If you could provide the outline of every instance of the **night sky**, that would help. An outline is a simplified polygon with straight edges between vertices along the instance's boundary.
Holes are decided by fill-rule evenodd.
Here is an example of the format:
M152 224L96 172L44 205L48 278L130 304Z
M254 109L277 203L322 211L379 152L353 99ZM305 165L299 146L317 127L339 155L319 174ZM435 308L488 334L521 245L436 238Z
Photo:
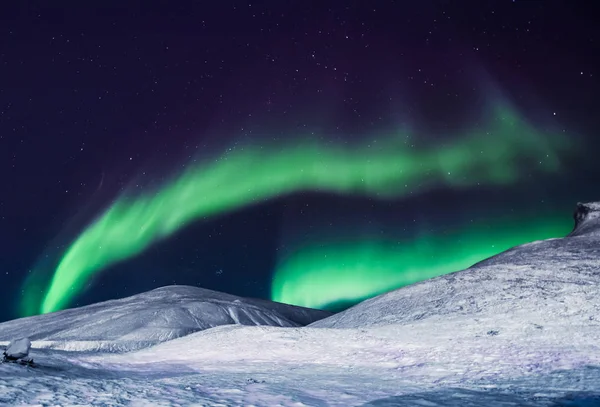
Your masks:
M229 1L205 2L94 2L17 2L0 8L0 284L3 289L0 321L130 295L171 284L189 284L230 293L337 310L390 289L462 268L516 244L568 234L576 201L600 200L599 126L600 76L597 61L600 31L592 2L542 0L434 1Z

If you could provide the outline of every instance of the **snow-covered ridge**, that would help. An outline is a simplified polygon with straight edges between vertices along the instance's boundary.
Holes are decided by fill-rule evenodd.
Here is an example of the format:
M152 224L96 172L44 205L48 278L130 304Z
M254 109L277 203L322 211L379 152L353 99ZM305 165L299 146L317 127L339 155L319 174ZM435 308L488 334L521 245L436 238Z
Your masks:
M600 331L600 230L600 202L583 204L578 204L575 213L576 225L574 231L567 236L518 246L476 264L470 268L405 287L367 300L347 310L310 325L314 327L339 328L359 328L412 323L416 321L428 321L442 317L457 322L470 320L474 325L484 321L494 321L486 328L491 332L529 332L558 322L564 330L573 330L575 326L594 326Z
M126 298L107 301L77 308L0 323L0 341L6 341L20 337L29 337L33 342L34 347L64 348L60 343L67 341L77 345L76 349L117 350L131 350L169 340L194 332L217 326L230 324L290 327L302 326L332 314L327 312L256 299L245 298L191 286L167 286Z

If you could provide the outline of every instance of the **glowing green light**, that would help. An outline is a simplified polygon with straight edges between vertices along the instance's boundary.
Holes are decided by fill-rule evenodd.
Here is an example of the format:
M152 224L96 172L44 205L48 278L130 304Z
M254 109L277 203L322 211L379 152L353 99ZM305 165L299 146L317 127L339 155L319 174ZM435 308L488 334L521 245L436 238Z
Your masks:
M407 134L396 134L365 145L345 148L322 143L298 140L286 145L234 150L215 161L188 170L152 194L136 197L122 197L111 206L72 243L60 261L41 304L40 311L46 313L63 308L83 287L90 276L115 263L139 254L155 241L167 237L194 220L221 213L301 190L322 190L340 193L364 194L379 198L400 197L438 186L463 187L482 184L508 184L518 181L519 169L525 164L530 171L533 166L540 171L555 171L560 166L555 152L560 148L560 138L538 132L509 108L504 106L494 110L485 123L461 134L443 138L454 141L430 146L414 146L406 144Z
M299 250L279 264L272 283L272 299L279 302L315 308L335 308L339 305L349 305L382 293L427 279L467 268L477 262L517 245L536 240L565 236L572 228L572 220L567 216L549 218L531 219L511 219L500 222L486 222L447 234L422 236L412 241L353 241L338 243L334 242L311 246Z

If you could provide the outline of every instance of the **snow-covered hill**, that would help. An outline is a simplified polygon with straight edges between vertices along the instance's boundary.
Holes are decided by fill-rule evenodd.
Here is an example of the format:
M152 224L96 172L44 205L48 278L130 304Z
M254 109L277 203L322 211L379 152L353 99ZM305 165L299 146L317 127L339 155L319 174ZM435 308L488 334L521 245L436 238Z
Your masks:
M434 317L473 321L490 321L489 330L507 335L507 330L526 331L542 330L545 326L559 324L565 328L574 330L581 326L592 326L600 331L600 234L600 203L578 204L575 214L575 228L568 237L534 242L516 247L479 263L466 270L442 276L393 291L365 301L345 311L311 324L312 327L344 328L359 328L424 321Z
M126 298L108 301L72 309L0 323L0 340L5 341L20 337L29 337L37 347L54 347L64 349L84 349L129 350L143 347L216 326L231 324L294 327L305 325L330 315L328 312L304 308L263 300L244 298L192 286L167 286Z

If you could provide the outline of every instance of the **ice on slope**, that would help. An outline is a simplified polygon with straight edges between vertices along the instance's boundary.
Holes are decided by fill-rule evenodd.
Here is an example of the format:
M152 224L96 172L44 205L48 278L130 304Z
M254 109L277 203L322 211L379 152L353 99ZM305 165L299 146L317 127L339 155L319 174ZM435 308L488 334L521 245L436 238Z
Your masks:
M64 349L85 349L90 347L108 350L129 350L168 340L201 330L227 324L280 326L285 327L302 326L329 315L330 313L263 300L244 298L191 286L168 286L122 299L112 300L82 307L0 323L0 340L9 340L16 337L28 337L34 341L34 346L52 346Z

